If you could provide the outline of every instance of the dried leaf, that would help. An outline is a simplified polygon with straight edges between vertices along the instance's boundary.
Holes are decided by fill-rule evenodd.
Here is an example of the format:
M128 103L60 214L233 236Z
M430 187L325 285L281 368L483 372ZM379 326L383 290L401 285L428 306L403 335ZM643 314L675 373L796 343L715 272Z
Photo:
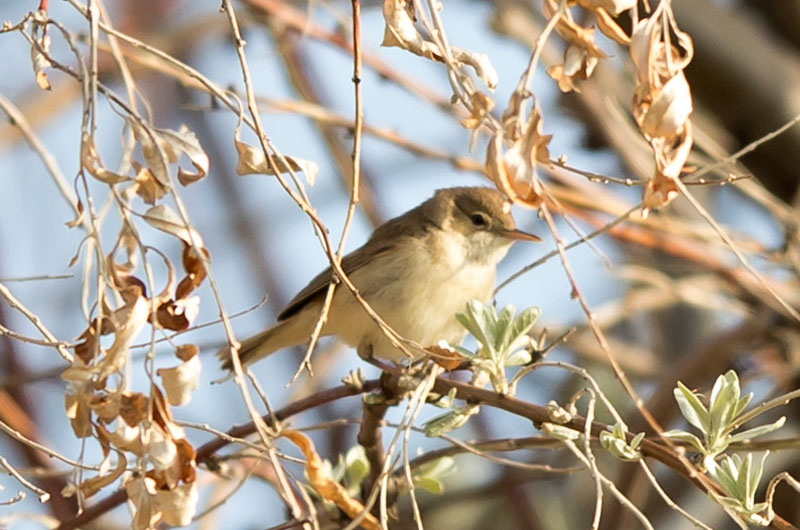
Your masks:
M414 25L414 11L413 2L409 0L384 0L383 7L383 12L385 23L384 39L381 45L389 47L400 47L416 55L439 62L444 62L441 52L436 44L423 38ZM498 83L498 76L487 55L470 51L455 47L450 47L452 58L458 65L469 65L489 89L494 90Z
M79 393L67 393L65 396L65 405L66 415L69 420L74 433L77 438L86 438L92 435L91 412L88 403L91 392L81 392Z
M37 41L44 53L40 52L36 45L31 45L31 59L37 85L44 90L51 90L51 85L46 74L45 70L53 65L45 55L49 50L51 41L49 35L44 35Z
M430 354L434 362L443 368L448 371L456 369L462 365L466 359L453 349L445 344L443 344L425 347L426 352Z
M112 445L122 451L128 451L140 457L144 455L144 445L142 441L142 430L138 425L134 427L129 426L125 421L119 421L114 432L108 432L105 426L99 424L96 428Z
M136 427L147 418L148 412L148 397L141 393L133 393L125 392L120 396L119 415L125 423L131 427Z
M594 41L594 29L583 27L576 23L568 10L565 10L561 15L556 23L555 28L556 32L564 38L569 44L583 48L587 54L596 58L607 58L607 55L598 47ZM559 0L544 0L543 9L546 17L551 18L556 15L559 9Z
M126 305L113 312L111 317L115 324L115 336L113 344L105 351L106 355L98 365L100 369L99 377L103 379L109 375L120 371L126 361L131 345L142 329L148 322L150 314L150 303L136 286L125 289L118 290L125 301L127 296Z
M186 154L197 172L190 172L178 167L178 179L181 184L186 186L201 179L207 174L209 167L209 158L202 148L195 134L185 125L181 125L178 131L167 129L154 129L155 136L170 163L177 163L181 154Z
M276 175L272 170L261 148L235 139L235 147L239 157L236 170L239 175L255 174ZM283 174L292 171L300 171L304 173L309 184L314 185L319 168L315 162L296 157L286 156L274 156L273 159L274 166L278 173Z
M105 168L100 158L95 146L93 137L88 135L84 135L81 144L81 165L93 176L101 181L111 185L116 184L130 180L127 176L118 174Z
M132 160L132 164L136 173L134 180L134 192L147 204L154 205L156 201L164 197L167 193L168 189L155 179L151 171L146 167L141 166L138 162Z
M133 117L129 117L127 121L134 133L135 139L139 142L145 162L155 179L165 188L169 190L171 186L167 163L167 155L162 148L157 136L158 132L151 128L147 127L144 123Z
M117 464L111 472L106 473L102 473L97 476L85 479L80 483L79 488L85 498L91 497L103 488L113 483L126 471L127 459L122 451L117 453Z
M598 62L597 57L590 56L586 53L584 48L577 46L569 45L565 52L565 59L563 65L558 65L548 68L547 72L549 76L558 82L559 89L566 94L572 91L580 92L575 82L588 79L591 75Z
M167 205L162 204L149 209L143 216L146 222L155 228L174 236L182 240L188 245L196 245L200 247L204 246L202 237L196 230L188 228L179 216Z
M442 62L443 58L435 44L422 38L414 25L414 11L413 2L404 0L385 0L383 6L384 19L386 24L382 46L403 48L417 55L436 61Z
M654 91L652 102L644 102L640 105L635 107L635 117L643 134L649 137L675 138L681 133L693 109L691 93L688 83L683 72L679 72L664 84L660 89Z
M142 477L138 475L131 475L129 479L124 483L124 488L126 492L132 508L135 512L131 525L131 530L150 530L156 527L162 516L161 512L155 508L155 498L156 492L155 481L148 477Z
M190 297L174 301L172 300L162 304L158 307L156 315L158 323L164 328L175 331L182 331L189 328L199 314L200 297L196 296Z
M162 385L166 393L168 401L172 406L180 406L189 402L191 398L191 393L197 388L201 365L199 357L195 356L175 367L169 368L162 368L157 370L157 375L162 378Z
M176 350L176 357L185 362L196 356L199 352L199 348L193 344L184 344L178 346Z
M605 9L599 8L594 11L596 18L598 29L607 37L624 46L629 46L631 39L622 29Z
M538 105L535 104L522 136L516 139L510 148L504 152L504 136L501 130L497 132L490 142L487 150L486 171L489 176L503 193L513 202L528 208L537 208L542 201L536 169L537 164L550 165L548 147L552 135L542 135L542 120Z
M192 521L197 509L198 495L196 484L195 482L182 484L171 490L166 491L162 490L157 490L155 496L155 501L156 509L163 514L164 520L167 524L175 526L188 526Z
M182 299L184 298L202 284L207 275L204 263L195 249L185 244L182 256L183 267L187 274L178 285L176 291L175 299ZM203 248L202 251L207 260L211 256L207 249Z
M470 95L471 103L471 113L470 117L462 119L460 123L464 127L470 129L476 129L482 124L484 119L490 112L494 108L495 104L493 100L481 92L476 91Z
M350 517L355 517L364 511L364 507L358 500L354 499L344 487L333 479L330 474L330 466L325 466L321 458L316 452L312 441L299 431L286 429L280 435L286 437L298 447L306 458L305 471L311 485L318 494L325 500L333 503ZM367 530L377 530L381 528L376 518L368 511L360 525Z

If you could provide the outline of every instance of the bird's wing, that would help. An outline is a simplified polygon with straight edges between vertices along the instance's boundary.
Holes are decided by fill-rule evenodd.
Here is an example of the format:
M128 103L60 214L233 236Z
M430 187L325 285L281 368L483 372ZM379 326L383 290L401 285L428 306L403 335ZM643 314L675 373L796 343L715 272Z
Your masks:
M434 228L441 228L438 224L426 214L424 209L431 200L400 216L388 221L376 229L368 241L361 247L342 258L342 269L348 277L375 258L383 255L402 243L404 239L419 237L424 233ZM279 321L287 319L297 313L310 302L324 295L325 290L333 278L332 268L328 267L318 275L290 301L277 317ZM409 218L417 220L409 223Z
M297 294L278 315L277 320L282 321L296 314L313 300L323 296L334 275L331 267L329 266L310 281L308 285ZM393 246L394 242L387 242L379 248L375 249L371 241L343 258L341 264L343 270L348 277L355 271L368 263L373 258L388 252Z

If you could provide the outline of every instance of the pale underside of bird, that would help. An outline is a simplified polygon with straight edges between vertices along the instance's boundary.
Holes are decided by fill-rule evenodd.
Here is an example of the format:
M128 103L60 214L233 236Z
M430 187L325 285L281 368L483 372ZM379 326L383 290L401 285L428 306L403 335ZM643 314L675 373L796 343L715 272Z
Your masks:
M466 333L455 317L472 298L486 303L492 296L496 267L516 240L539 240L536 236L517 230L510 214L510 206L497 191L487 188L466 188L439 189L431 199L378 227L365 244L342 259L342 269L369 306L399 335L424 347L444 342L459 344ZM248 365L280 349L308 342L320 316L328 286L335 275L329 266L301 290L279 315L275 325L243 341L238 355L243 365ZM408 355L395 346L347 287L339 284L335 291L321 335L335 335L364 357L399 362ZM232 369L230 348L219 351L225 369Z

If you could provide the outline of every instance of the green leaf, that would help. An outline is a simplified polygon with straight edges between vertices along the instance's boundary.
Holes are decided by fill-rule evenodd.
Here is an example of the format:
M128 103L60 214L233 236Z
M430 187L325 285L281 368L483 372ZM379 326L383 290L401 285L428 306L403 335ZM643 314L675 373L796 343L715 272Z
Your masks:
M530 352L523 350L518 350L507 357L504 364L506 366L518 366L527 364L531 362L532 358Z
M733 415L734 418L738 417L743 411L752 399L754 394L751 392L739 399Z
M682 430L672 430L664 432L664 436L668 437L672 439L688 443L692 445L697 451L703 454L706 454L706 449L700 439L695 435Z
M431 437L441 436L459 428L465 424L469 419L469 417L477 413L479 408L478 406L468 406L464 407L460 407L446 413L433 418L423 424L423 429L426 436Z
M507 353L507 348L510 343L515 337L512 336L513 329L512 324L514 320L514 315L516 311L515 307L512 305L507 305L502 310L495 324L495 342L494 344L497 352L503 354Z
M708 434L709 413L696 394L687 388L682 382L678 381L676 390L674 388L674 396L681 412L685 419L692 425L699 429L704 435Z
M369 474L370 466L368 459L366 457L364 449L361 445L357 445L346 452L344 461L345 465L344 472L344 483L346 488L350 489L358 487L363 479Z
M582 433L576 430L553 423L546 422L541 424L541 431L546 434L557 439L567 441L573 441L578 439L581 437Z
M438 495L444 493L444 486L442 482L438 479L426 476L420 476L414 478L414 482L416 486L425 490L431 493Z
M741 442L741 441L753 439L764 435L774 431L783 426L786 420L786 417L780 417L778 420L771 424L760 426L736 433L735 435L731 435L728 439L728 443Z
M758 462L752 467L747 486L749 494L748 498L753 499L758 488L758 485L762 477L765 462L770 452L766 451Z
M740 397L740 390L738 377L734 371L730 370L723 376L718 377L712 390L709 406L709 435L714 445L726 430L733 419L733 414L738 405Z

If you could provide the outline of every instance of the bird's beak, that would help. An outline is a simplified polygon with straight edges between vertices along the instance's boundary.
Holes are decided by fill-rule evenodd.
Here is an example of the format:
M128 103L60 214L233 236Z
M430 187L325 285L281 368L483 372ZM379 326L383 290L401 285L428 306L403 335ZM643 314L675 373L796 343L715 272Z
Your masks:
M522 241L541 242L541 240L538 236L516 229L509 230L501 229L497 230L497 234L503 237L516 241Z

